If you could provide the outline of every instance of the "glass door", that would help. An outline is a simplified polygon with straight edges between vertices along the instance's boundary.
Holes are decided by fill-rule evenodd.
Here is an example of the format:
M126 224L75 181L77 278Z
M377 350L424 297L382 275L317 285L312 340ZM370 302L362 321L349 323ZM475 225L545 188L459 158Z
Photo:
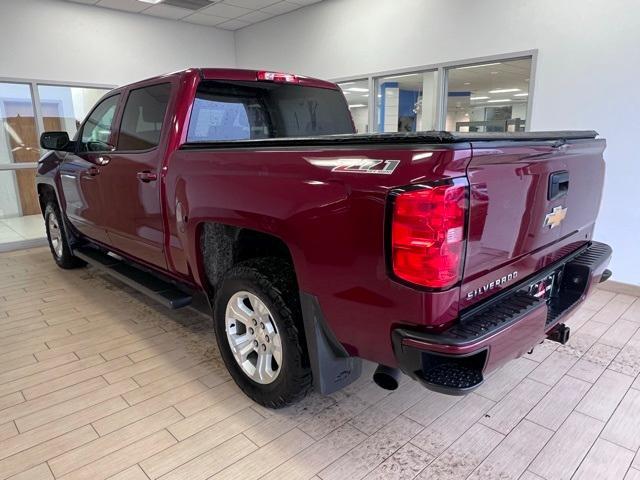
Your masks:
M0 246L3 244L44 238L44 228L35 187L35 173L38 159L40 155L39 142L39 131L35 114L31 85L27 83L14 83L0 82L0 122L1 126L0 139Z
M44 243L45 234L44 225L35 186L35 176L38 158L44 153L39 146L39 137L42 130L67 131L72 138L75 134L81 122L93 106L110 89L75 86L38 84L28 81L0 81L0 251L10 249L15 242Z

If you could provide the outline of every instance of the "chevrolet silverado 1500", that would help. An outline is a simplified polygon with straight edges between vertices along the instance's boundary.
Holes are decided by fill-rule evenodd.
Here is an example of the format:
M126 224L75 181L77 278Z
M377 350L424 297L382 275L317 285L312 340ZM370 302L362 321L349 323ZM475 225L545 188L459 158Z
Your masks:
M313 387L326 394L358 378L363 358L380 364L373 379L384 388L395 388L400 371L436 391L461 395L479 386L487 373L526 353L545 338L566 342L570 330L562 323L599 281L607 280L611 248L592 239L604 179L603 141L592 131L516 133L451 133L355 134L347 103L335 84L311 78L273 72L223 69L189 69L112 90L95 106L72 141L65 132L44 132L40 145L49 151L38 164L37 187L53 258L62 269L92 264L173 308L188 306L194 294L205 293L213 311L213 326L222 357L234 380L250 397L267 406L278 407L294 401Z

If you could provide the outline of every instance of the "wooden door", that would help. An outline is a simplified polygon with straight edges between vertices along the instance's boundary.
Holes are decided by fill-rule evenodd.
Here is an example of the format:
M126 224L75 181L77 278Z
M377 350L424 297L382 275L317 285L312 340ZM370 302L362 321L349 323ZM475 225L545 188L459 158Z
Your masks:
M9 128L9 145L11 149L14 163L34 163L38 161L40 154L38 138L35 118L32 116L17 114L12 116L7 115L5 121ZM19 169L15 170L16 179L18 187L21 210L23 215L31 215L40 213L40 208L35 187L35 168L31 169ZM7 107L7 114L12 110ZM6 101L5 108L8 106Z

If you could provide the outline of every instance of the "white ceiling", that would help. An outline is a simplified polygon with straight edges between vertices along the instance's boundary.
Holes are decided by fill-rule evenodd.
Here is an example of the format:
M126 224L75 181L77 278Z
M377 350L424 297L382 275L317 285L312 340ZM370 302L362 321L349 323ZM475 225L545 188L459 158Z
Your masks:
M100 7L147 15L230 30L236 30L272 17L284 14L308 5L319 2L323 0L161 0L156 4L140 0L66 0L71 2L93 5Z

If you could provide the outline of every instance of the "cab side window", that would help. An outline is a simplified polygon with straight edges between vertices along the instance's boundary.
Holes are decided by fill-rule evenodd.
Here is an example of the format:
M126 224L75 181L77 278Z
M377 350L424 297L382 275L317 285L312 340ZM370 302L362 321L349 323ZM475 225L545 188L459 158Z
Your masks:
M125 151L139 151L146 150L156 147L159 143L164 119L171 93L171 84L165 83L134 90L130 92L123 114L119 135L118 150Z
M114 117L120 96L120 93L105 99L95 108L87 119L82 129L81 139L83 150L88 151L108 151L114 149L109 143L113 130L113 123Z

